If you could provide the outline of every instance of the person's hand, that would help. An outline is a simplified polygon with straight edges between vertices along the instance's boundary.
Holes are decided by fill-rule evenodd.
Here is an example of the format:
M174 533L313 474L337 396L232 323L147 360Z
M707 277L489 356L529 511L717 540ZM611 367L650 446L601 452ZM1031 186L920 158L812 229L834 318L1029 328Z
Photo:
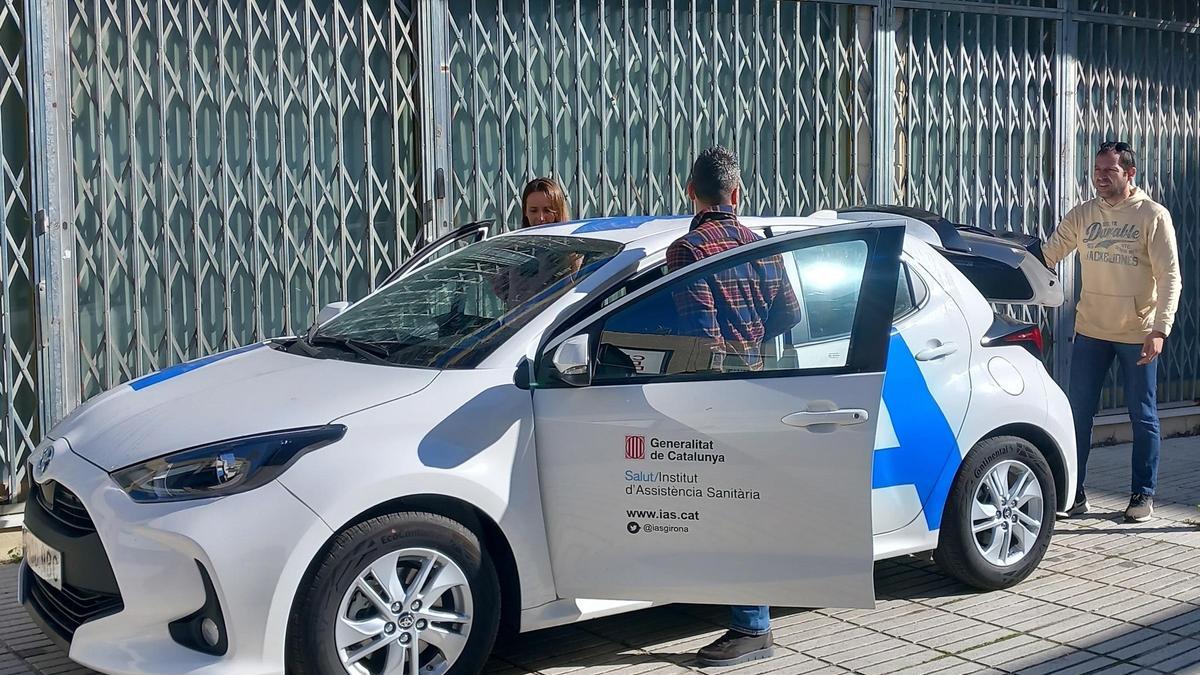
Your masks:
M1136 365L1147 365L1155 360L1162 353L1165 335L1159 331L1155 331L1146 337L1141 352L1141 358Z
M568 254L567 263L567 267L570 274L575 274L579 272L583 265L584 258L582 254L573 252Z

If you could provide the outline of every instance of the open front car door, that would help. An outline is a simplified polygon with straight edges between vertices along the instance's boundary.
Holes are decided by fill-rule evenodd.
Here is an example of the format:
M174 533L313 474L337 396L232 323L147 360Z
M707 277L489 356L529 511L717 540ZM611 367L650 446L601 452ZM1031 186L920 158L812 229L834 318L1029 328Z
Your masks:
M874 604L871 508L872 456L904 231L902 224L875 221L785 235L743 246L679 270L625 297L550 339L539 357L533 383L538 463L555 580L561 597L825 607L869 607ZM729 304L732 297L752 298L747 306Z

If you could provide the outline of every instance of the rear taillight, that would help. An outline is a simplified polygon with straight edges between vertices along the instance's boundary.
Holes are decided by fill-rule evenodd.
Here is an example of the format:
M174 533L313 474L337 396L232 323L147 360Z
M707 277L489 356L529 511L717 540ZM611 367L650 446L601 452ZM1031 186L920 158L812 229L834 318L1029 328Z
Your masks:
M1044 351L1044 345L1042 333L1039 327L1034 326L1027 329L1019 331L1001 338L999 342L1005 344L1011 344L1024 346L1040 359Z
M1005 346L1022 346L1039 359L1043 358L1044 342L1041 329L1035 325L1018 322L1010 317L997 314L992 326L984 337L982 343L984 347Z

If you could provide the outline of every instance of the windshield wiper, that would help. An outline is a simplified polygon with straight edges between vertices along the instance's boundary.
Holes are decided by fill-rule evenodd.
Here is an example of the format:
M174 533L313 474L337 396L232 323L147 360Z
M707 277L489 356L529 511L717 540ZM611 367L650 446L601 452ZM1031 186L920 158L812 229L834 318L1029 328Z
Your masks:
M311 345L329 345L346 349L369 361L383 365L395 365L386 358L391 355L391 350L373 342L347 337L334 337L317 334L312 337L306 342Z

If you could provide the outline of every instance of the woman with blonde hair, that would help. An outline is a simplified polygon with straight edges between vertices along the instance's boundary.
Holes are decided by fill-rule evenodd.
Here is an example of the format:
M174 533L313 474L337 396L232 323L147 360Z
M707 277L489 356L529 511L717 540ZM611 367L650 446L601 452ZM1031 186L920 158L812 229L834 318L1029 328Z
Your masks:
M522 194L522 228L527 227L564 222L570 220L570 215L565 193L556 180L550 177L539 177L529 182L524 188Z

